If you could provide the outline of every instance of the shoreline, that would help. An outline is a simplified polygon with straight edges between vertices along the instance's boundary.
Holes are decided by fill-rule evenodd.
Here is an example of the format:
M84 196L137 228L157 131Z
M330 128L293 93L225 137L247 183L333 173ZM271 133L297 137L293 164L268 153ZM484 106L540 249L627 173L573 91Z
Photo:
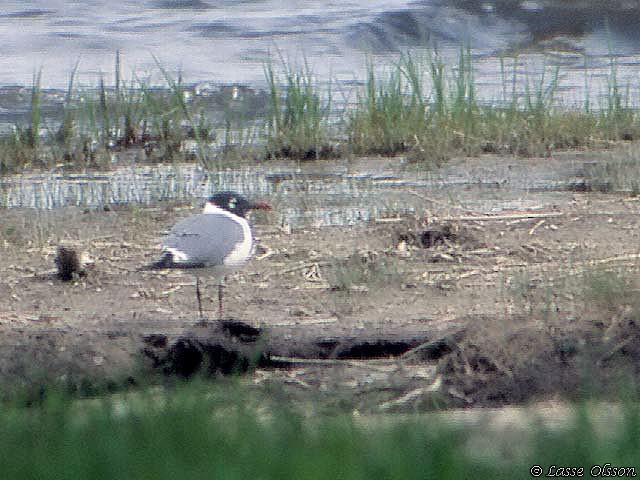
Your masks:
M633 297L639 261L631 239L636 237L638 198L629 194L567 191L549 198L548 208L479 215L460 210L445 188L438 196L428 191L420 209L387 222L365 222L354 226L282 228L277 216L258 217L254 223L259 246L257 258L229 282L227 297L232 317L255 328L271 328L280 335L318 335L357 338L375 331L391 346L388 336L415 329L407 338L442 340L449 347L429 346L431 359L390 360L385 368L371 364L379 377L367 396L351 389L342 392L365 411L399 399L413 390L426 389L424 394L393 403L395 410L431 409L429 387L440 376L439 396L450 406L494 406L525 403L558 395L571 399L580 388L581 377L573 368L582 362L595 362L591 375L607 377L612 370L634 368L635 335L626 329L635 311ZM192 207L163 201L152 206L129 206L106 210L69 207L26 216L21 210L0 209L2 222L0 271L6 280L1 294L10 300L0 322L0 342L11 347L0 361L0 372L20 372L20 360L29 350L51 368L52 380L62 371L70 381L102 381L114 375L134 376L141 363L149 367L144 338L165 339L152 358L159 363L179 337L203 341L202 330L194 337L193 279L184 274L150 275L134 271L157 253L158 234ZM341 363L332 366L301 363L295 370L263 368L247 373L285 386L293 378L308 385L334 384L338 392L346 374L357 384L362 375L371 373L365 362L362 367ZM87 275L68 284L52 276L54 251L61 243L87 252L95 260ZM615 398L615 382L602 380L603 398ZM423 240L427 229L435 229L430 237L444 240L427 246ZM527 195L540 208L544 193L532 191ZM500 189L487 189L498 204L505 201ZM40 373L24 374L22 381L39 383ZM558 371L554 382L541 373L547 369ZM384 387L392 379L397 391ZM281 198L274 207L284 207L287 201ZM556 334L540 335L541 327ZM520 381L530 385L532 398ZM537 347L520 351L522 344ZM468 333L454 337L465 326ZM332 397L322 394L329 407Z

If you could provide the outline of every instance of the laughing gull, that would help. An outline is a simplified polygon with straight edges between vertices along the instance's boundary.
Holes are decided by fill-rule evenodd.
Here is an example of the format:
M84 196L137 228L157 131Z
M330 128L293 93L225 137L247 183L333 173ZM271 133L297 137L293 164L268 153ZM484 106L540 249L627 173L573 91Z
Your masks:
M160 259L143 269L147 270L166 269L174 268L191 270L196 276L196 294L201 319L203 315L199 282L199 276L203 274L211 274L218 279L218 290L219 316L222 317L222 290L226 274L244 265L252 255L253 247L253 238L249 224L244 217L247 212L252 209L270 210L270 205L260 202L251 202L237 193L226 191L217 193L209 198L202 213L187 218L177 223L169 232L163 242L163 253Z

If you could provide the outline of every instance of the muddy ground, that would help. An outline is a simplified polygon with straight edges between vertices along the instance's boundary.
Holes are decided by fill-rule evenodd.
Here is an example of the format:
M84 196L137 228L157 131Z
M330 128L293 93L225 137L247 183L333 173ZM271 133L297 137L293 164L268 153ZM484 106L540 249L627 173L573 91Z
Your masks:
M389 218L363 225L288 231L278 226L273 213L253 217L257 246L255 259L227 279L224 316L274 333L279 339L279 368L263 365L245 375L249 384L260 386L280 385L287 396L357 409L390 411L453 405L495 405L576 393L578 372L599 368L607 378L622 357L626 368L636 366L634 300L625 294L593 301L594 285L603 271L634 277L639 265L640 199L628 195L575 192L549 210L505 211L495 217L471 214L424 199L424 210L409 218ZM126 207L97 210L67 209L45 212L12 209L0 211L0 375L14 383L90 378L143 380L154 366L147 354L150 339L166 338L167 348L183 335L216 328L217 300L214 282L205 279L207 324L200 327L193 275L178 271L148 272L136 270L159 255L159 234L193 211L188 205L164 204L151 207ZM360 355L305 355L304 344L347 341L356 346L359 338L374 342L376 337L407 346L399 351L373 349ZM88 253L87 275L66 283L55 277L54 256L60 243ZM446 347L424 350L418 345L438 340Z

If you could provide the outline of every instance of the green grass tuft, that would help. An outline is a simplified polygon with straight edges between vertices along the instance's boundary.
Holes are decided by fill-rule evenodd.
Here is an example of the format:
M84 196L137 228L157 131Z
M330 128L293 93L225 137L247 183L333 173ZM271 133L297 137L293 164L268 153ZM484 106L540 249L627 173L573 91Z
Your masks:
M405 152L416 146L416 136L424 130L426 119L425 102L421 94L422 73L408 55L403 63L389 73L386 80L380 80L372 64L367 65L367 80L363 94L360 98L354 111L350 114L348 128L350 146L355 154L370 154L393 155Z
M267 157L274 158L284 157L302 160L307 160L334 157L338 154L331 142L331 137L328 123L330 114L331 98L330 87L326 95L326 100L323 101L312 72L305 61L305 68L296 71L281 58L281 63L284 74L284 82L278 75L272 63L267 63L264 68L269 98L270 108L266 121Z
M334 267L329 281L333 289L337 291L347 291L360 288L368 290L384 288L401 282L402 276L401 267L397 258L391 256L377 255L370 252L361 253L357 251L345 259L338 261Z
M428 168L439 165L454 155L474 156L484 153L547 156L557 150L577 148L603 148L640 137L640 116L630 100L631 85L620 85L615 56L611 55L606 88L595 108L591 101L588 62L585 56L585 104L568 108L557 101L562 72L558 66L543 65L540 74L521 73L518 57L500 58L501 98L483 102L477 97L472 50L469 45L461 47L457 62L447 66L436 50L426 50L423 55L404 53L392 67L378 68L369 60L364 85L359 89L355 106L346 101L342 112L336 112L331 85L321 87L307 63L297 70L281 58L278 66L270 62L265 65L267 113L249 119L237 102L220 105L221 112L205 111L206 100L195 98L180 77L176 79L153 57L166 85L160 88L134 74L128 82L122 78L121 56L116 51L114 84L109 86L102 76L95 88L81 88L76 85L77 63L71 71L61 119L54 132L42 116L41 72L34 73L29 118L0 136L0 174L31 168L50 168L61 165L77 168L108 168L120 161L127 149L133 161L159 162L194 161L209 169L247 157L254 159L285 157L300 160L331 158L349 153L357 155L405 155L408 160ZM640 191L640 180L631 188Z

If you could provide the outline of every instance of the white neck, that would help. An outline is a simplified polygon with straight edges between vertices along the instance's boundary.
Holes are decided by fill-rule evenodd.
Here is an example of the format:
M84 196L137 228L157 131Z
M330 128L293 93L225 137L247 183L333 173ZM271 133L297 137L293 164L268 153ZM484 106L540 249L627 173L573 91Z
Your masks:
M243 230L243 239L224 260L225 267L237 268L244 264L248 260L252 253L253 247L253 239L251 230L247 220L243 217L241 217L210 202L207 202L203 210L203 214L210 214L221 215L231 219L240 224Z
M203 210L203 214L209 214L222 215L232 219L237 222L241 224L245 230L245 235L248 230L250 235L250 230L248 222L246 218L237 215L229 211L218 206L211 202L207 202Z
M220 207L211 202L206 202L205 206L203 210L203 214L224 214L236 216L237 215L233 214L227 210L223 209Z

